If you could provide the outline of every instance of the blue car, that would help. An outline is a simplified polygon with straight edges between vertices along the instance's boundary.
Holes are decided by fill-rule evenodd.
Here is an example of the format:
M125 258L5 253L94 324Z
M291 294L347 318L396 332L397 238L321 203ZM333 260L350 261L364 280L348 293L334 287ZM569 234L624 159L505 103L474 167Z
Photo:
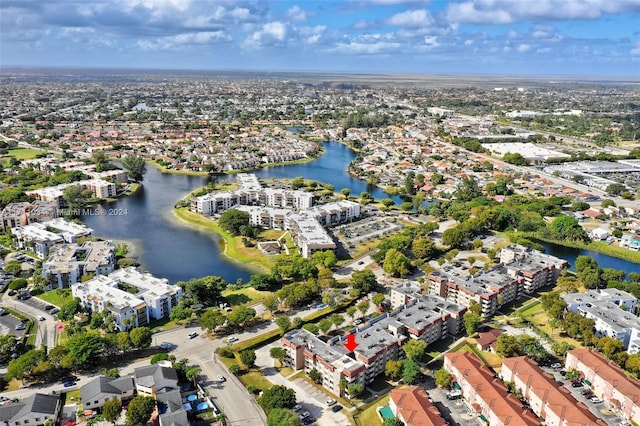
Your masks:
M76 385L76 382L74 381L65 381L63 384L64 387L70 387Z

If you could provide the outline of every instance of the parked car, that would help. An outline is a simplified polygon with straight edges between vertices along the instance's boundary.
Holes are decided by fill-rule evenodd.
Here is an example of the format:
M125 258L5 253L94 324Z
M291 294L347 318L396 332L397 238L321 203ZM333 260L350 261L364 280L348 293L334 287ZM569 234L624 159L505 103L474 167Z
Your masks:
M191 339L193 339L198 336L198 333L194 331L194 332L189 333L188 336Z
M558 369L562 367L562 364L558 363L554 363L549 366L553 369Z
M38 314L37 319L40 321L45 321L45 318L43 316L39 315Z
M0 316L2 316L7 315L7 311L1 308L0 309Z
M13 296L17 294L17 291L15 290L11 290L7 293L9 296Z
M586 399L590 400L592 398L596 396L592 393L590 392L584 395Z
M26 329L27 324L24 322L22 323L20 323L16 325L15 330L22 330Z
M618 423L618 426L631 426L631 423L630 422L626 420L623 420Z
M339 405L335 405L332 409L333 412L337 412L341 410L342 410L343 406Z
M593 398L590 398L590 401L595 404L604 402L599 398L595 397L591 397Z
M227 338L227 342L231 343L235 342L239 340L238 338L234 336L231 336Z
M305 411L300 414L299 413L299 418L302 420L310 416L310 413L307 411Z
M334 399L327 399L329 400L325 400L327 401L325 402L327 406L331 406L337 403L338 402Z
M316 305L316 309L319 310L321 310L327 307L327 304L323 303L319 303L321 304Z
M582 387L582 383L577 381L573 381L575 382L572 382L571 386L576 388L578 387Z
M586 388L582 390L581 393L583 395L585 395L591 393L591 390L587 388Z
M171 343L167 342L162 342L160 346L163 349L169 350L173 348L175 346Z
M358 325L362 323L362 319L358 319L354 320L354 325Z
M53 309L56 307L52 305L46 305L44 309L48 311Z
M76 385L76 382L74 381L65 381L63 384L64 387L70 387Z
M225 382L226 380L226 378L225 377L221 375L217 375L217 378L219 382Z

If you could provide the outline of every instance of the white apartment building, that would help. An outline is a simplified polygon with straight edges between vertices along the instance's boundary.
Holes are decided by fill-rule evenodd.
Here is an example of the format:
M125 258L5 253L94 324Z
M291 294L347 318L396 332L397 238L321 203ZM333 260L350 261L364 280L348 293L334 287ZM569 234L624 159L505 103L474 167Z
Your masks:
M61 218L58 218L40 223L32 223L28 225L16 227L12 228L12 234L16 236L17 243L20 248L29 250L42 258L47 257L49 249L55 245L65 242L69 243L73 243L80 237L88 236L92 234L92 229L83 225L69 222Z
M590 290L585 293L576 293L568 294L562 297L567 304L567 309L584 317L593 319L597 337L607 336L615 338L620 341L631 354L640 352L640 319L635 315L637 300L632 294L616 289L603 289L601 290Z
M329 250L334 250L337 246L331 237L324 228L315 218L303 214L291 216L288 222L288 227L291 233L292 238L297 247L299 247L303 257L308 258L318 251Z
M106 198L115 197L117 193L117 188L114 183L99 179L88 179L59 185L55 186L26 191L24 192L29 196L39 200L56 202L58 207L64 207L66 204L63 197L64 191L68 188L74 186L79 186L84 189L91 189L94 198Z
M79 297L83 306L95 312L100 312L108 308L112 313L116 323L121 331L127 330L132 326L138 327L147 325L151 319L160 319L168 316L172 308L178 305L178 299L183 296L181 287L168 284L167 280L156 278L149 274L139 272L135 268L131 267L111 273L107 276L100 275L88 281L71 285L73 297Z
M82 276L89 274L100 275L109 273L114 271L116 262L115 255L115 247L112 241L87 241L80 246L74 243L58 245L50 248L49 257L42 265L42 276L47 279L48 283L46 287L48 290L56 288L67 288L79 281Z

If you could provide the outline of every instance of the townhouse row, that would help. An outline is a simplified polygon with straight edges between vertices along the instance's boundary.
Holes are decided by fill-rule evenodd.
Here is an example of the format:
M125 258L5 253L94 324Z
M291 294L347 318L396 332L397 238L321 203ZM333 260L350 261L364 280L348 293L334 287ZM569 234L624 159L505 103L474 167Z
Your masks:
M444 367L455 380L455 384L461 391L469 411L476 414L480 423L495 426L533 426L543 423L548 426L580 425L585 426L606 426L606 422L596 417L585 404L576 400L569 391L540 368L534 360L524 356L504 359L498 376L478 358L474 353L445 353ZM515 394L519 393L526 406ZM511 391L506 385L512 386Z
M357 347L351 352L344 345L347 336L336 336L325 343L311 332L301 329L290 331L282 337L281 342L287 353L285 362L294 369L308 372L314 369L322 375L322 386L336 395L341 395L344 389L339 386L343 378L347 385L356 384L364 385L370 383L380 374L384 373L387 361L401 359L405 356L401 346L411 339L420 339L429 344L456 333L463 329L463 314L467 309L433 295L427 295L410 300L408 305L402 306L392 313L381 316L351 331L357 334Z
M562 296L567 305L568 310L594 320L594 326L596 333L596 337L608 336L619 340L630 354L640 353L640 320L635 314L637 307L637 298L627 292L612 288L606 289L590 290L585 293L573 293Z
M503 305L518 300L526 294L530 294L542 287L554 285L562 270L569 267L569 263L565 260L517 245L511 245L502 249L500 253L500 264L486 271L481 271L474 275L469 275L466 271L453 267L444 267L438 271L431 272L428 276L427 285L429 294L435 294L459 304L467 307L474 302L481 306L481 312L484 317L491 317Z
M154 277L150 274L141 272L132 267L115 271L107 275L99 275L87 281L71 285L72 294L74 298L79 298L82 306L93 312L101 312L106 309L111 312L117 327L120 331L126 331L133 327L147 326L151 320L158 320L169 316L171 311L178 303L183 294L181 287L169 284L167 280Z
M588 385L595 396L603 400L608 407L626 419L640 424L640 382L626 373L616 365L605 358L597 352L589 348L568 350L565 363L565 369L577 369L581 374L584 384Z

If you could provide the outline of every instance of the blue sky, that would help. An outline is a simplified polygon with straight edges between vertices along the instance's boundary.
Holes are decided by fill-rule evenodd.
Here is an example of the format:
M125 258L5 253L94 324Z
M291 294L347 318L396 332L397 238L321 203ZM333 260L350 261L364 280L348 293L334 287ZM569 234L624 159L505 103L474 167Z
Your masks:
M640 0L341 0L271 0L1 0L0 5L0 66L105 67L128 68L268 70L279 71L327 71L381 73L435 73L545 75L621 76L640 78Z

